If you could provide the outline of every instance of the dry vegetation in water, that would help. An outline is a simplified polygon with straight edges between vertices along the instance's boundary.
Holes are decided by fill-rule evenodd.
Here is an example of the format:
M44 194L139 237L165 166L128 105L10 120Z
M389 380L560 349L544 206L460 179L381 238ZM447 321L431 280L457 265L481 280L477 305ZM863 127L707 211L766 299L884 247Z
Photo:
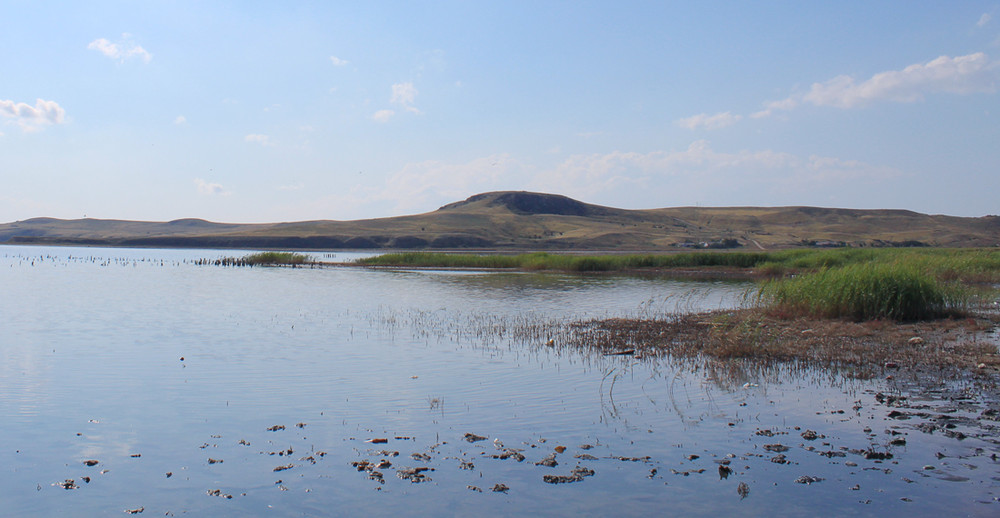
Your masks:
M667 354L679 357L701 355L722 359L746 359L764 361L798 361L824 365L847 365L866 368L954 367L995 371L1000 369L1000 359L996 344L989 341L987 335L1000 321L998 316L984 316L905 323L882 320L858 322L836 319L797 318L791 319L779 318L759 309L682 315L661 320L624 319L618 318L580 322L573 325L572 342L576 345L611 354L633 350L636 356L654 356Z

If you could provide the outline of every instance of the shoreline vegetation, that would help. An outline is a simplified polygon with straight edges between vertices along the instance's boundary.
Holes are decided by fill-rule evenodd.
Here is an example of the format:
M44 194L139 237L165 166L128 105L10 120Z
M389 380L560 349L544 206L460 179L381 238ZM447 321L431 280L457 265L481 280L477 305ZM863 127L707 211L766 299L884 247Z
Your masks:
M1000 371L1000 357L995 337L988 336L999 326L998 297L1000 293L1000 249L799 249L764 252L696 252L654 255L574 255L539 252L514 255L487 255L423 252L389 253L345 263L310 262L307 255L285 252L263 252L232 260L227 266L353 266L357 267L510 270L532 272L651 274L749 279L757 281L745 294L741 309L645 318L617 318L570 323L572 345L608 354L702 356L720 359L745 359L763 361L803 361L865 369L948 367L984 373Z
M677 254L581 256L538 253L509 256L429 253L386 254L356 261L362 266L387 267L511 269L526 271L653 273L688 276L694 268L701 276L741 277L758 280L746 293L744 309L676 315L653 319L617 318L573 323L573 343L607 354L702 356L720 359L745 359L759 361L796 361L853 367L871 376L876 369L913 368L955 368L977 372L998 371L1000 362L996 340L986 336L1000 324L996 303L1000 284L1000 249L801 249L769 252L697 252Z

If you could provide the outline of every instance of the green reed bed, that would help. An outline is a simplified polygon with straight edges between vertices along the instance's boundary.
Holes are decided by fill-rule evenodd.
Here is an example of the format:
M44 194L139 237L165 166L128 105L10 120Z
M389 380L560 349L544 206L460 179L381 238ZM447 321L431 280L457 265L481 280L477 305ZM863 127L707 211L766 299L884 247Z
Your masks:
M267 252L260 252L247 255L240 259L244 264L254 266L263 265L261 266L278 265L300 265L305 264L308 260L308 256L303 254L288 252L280 252L271 251Z
M543 253L533 253L513 255L490 254L486 255L420 252L386 254L358 260L358 264L369 266L495 268L512 268L530 270L552 270L578 272L598 272L691 267L728 267L751 268L768 260L765 254L757 253L731 252L727 253L703 252L668 254L600 255L591 256Z
M969 292L955 285L946 284L917 266L903 263L882 264L868 263L825 269L792 278L767 281L758 288L758 302L769 311L790 316L802 316L826 318L850 318L856 320L890 319L900 321L912 321L961 314L969 307L971 296Z
M858 265L889 265L904 264L939 279L969 282L1000 282L1000 249L960 249L838 248L834 249L798 249L762 252L725 251L652 254L578 255L539 252L514 255L414 252L386 254L359 260L358 264L373 266L455 268L500 268L578 272L602 272L704 268L722 268L750 270L771 277Z

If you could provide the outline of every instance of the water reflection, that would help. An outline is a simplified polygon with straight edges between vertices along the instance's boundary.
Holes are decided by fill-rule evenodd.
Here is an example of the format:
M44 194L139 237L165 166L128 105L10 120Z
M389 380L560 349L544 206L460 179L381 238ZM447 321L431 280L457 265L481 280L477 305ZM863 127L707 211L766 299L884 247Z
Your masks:
M813 514L818 507L832 514L993 514L996 485L995 396L983 381L925 374L914 380L855 377L851 373L805 366L688 358L607 356L572 346L571 320L605 316L657 316L685 309L732 307L746 285L725 283L704 284L629 277L382 271L357 269L211 268L192 265L213 251L45 249L0 247L0 311L6 326L0 338L0 411L4 424L0 482L9 513L16 515L107 515L141 507L149 514L256 515L325 514L334 509L365 508L377 515L439 509L451 514L657 514L668 504L675 513ZM396 475L405 468L428 468L424 483ZM382 478L355 466L368 460ZM577 465L594 473L572 481ZM824 480L797 484L803 475ZM74 479L77 490L57 485ZM468 442L466 433L488 438Z

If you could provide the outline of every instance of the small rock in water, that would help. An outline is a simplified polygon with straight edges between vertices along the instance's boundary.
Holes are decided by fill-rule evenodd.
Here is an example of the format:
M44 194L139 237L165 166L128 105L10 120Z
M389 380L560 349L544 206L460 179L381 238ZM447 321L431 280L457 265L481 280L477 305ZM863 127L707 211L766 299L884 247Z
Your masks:
M412 453L411 456L412 459L425 462L430 461L431 459L430 455L422 453Z
M144 507L138 507L140 508L130 509L126 509L123 511L127 514L139 514L144 512Z
M100 463L96 460L86 460L82 462L87 466L94 466Z
M815 431L807 429L806 431L801 434L802 438L806 440L814 440L820 437Z
M764 450L779 453L787 451L790 449L788 446L783 445L779 443L780 444L770 444L764 445Z
M914 336L916 337L913 337L908 340L908 344L913 346L920 345L924 343L924 339L918 336Z
M553 453L548 455L540 461L534 464L537 466L555 467L559 464L556 460L556 455L557 454Z
M805 484L810 484L819 482L825 480L822 478L813 476L803 475L796 479L794 483Z
M467 485L467 489L478 492L482 493L483 491L482 489L476 486L472 485Z
M741 498L741 500L746 498L750 492L750 487L744 482L740 482L737 488L738 493Z
M418 483L431 480L431 478L423 474L423 472L430 471L432 468L422 467L418 467L412 468L406 467L397 470L397 476L402 479L411 481L413 483Z
M570 483L582 481L584 477L592 476L595 474L594 470L580 466L576 466L571 472L570 476L558 475L547 475L543 476L543 481L547 483L553 484Z
M64 481L56 484L66 490L77 489L78 487L76 484L74 479L65 479Z
M270 427L269 427L265 430L273 432L284 430L287 428L283 425L275 425Z
M478 435L471 433L467 433L463 436L466 441L471 443L474 442L482 441L487 439L487 437Z
M498 483L493 486L492 491L495 492L501 492L506 493L510 488L504 484L500 483Z
M720 479L727 479L730 474L732 473L732 469L728 466L724 465L720 465L718 468L719 476L720 474Z

